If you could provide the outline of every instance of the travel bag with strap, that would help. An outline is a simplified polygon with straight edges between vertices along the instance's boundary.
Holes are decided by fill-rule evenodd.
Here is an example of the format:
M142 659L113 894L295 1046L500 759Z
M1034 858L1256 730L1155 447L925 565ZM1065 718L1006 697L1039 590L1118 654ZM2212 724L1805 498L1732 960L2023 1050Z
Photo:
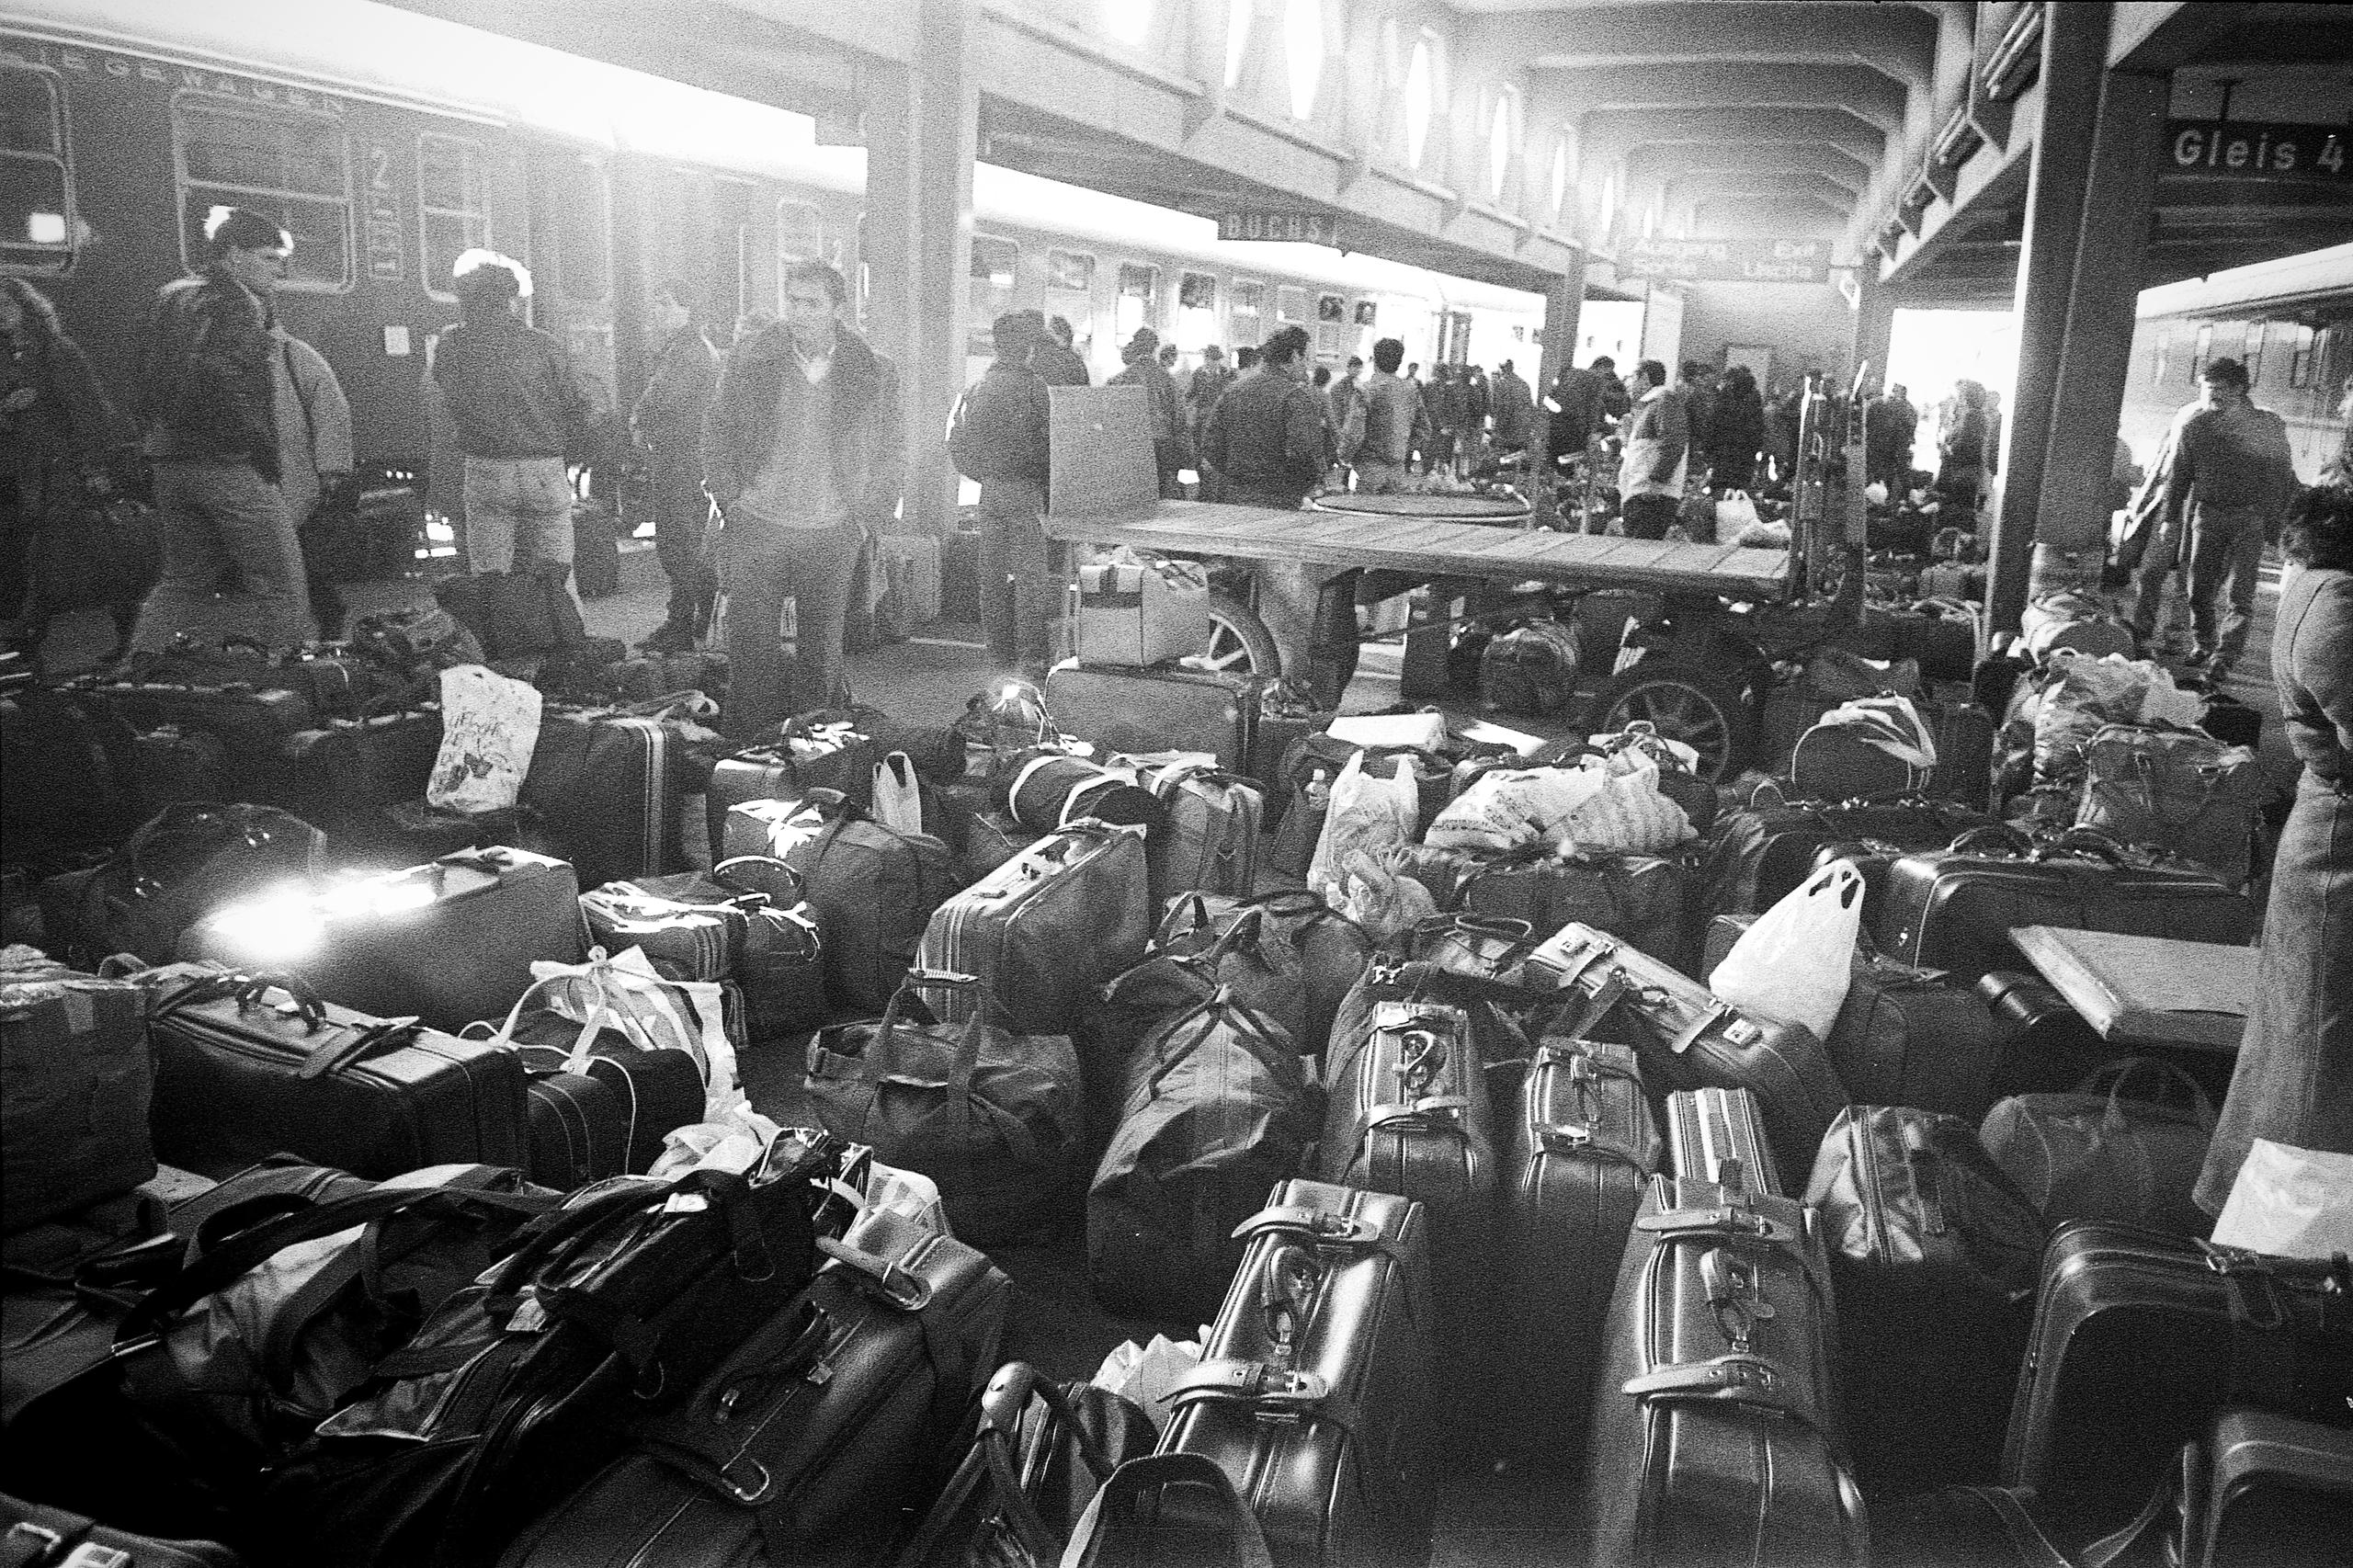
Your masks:
M2208 869L2228 887L2244 887L2250 879L2266 788L2259 762L2252 749L2224 745L2200 732L2169 727L2108 725L2096 732L2086 753L2082 790L2075 820L2077 825L2100 831L2121 842L2158 849Z
M671 974L670 965L700 970L710 967L711 946L693 921L714 920L723 928L726 951L723 974L677 972L673 979L733 979L743 994L748 1038L756 1042L815 1028L830 1012L825 984L825 945L817 911L802 897L803 881L788 864L770 856L738 856L722 861L710 869L610 885L604 892L632 889L631 898L654 900L654 909L633 904L628 925L597 933L597 913L585 894L582 904L599 944L614 949L652 939L666 949L651 953L658 969Z
M2003 1100L1987 1114L1980 1132L1984 1147L2050 1227L2075 1220L2128 1222L2188 1235L2205 1234L2210 1221L2191 1198L2215 1127L2215 1111L2204 1090L2179 1067L2154 1057L2134 1057L2104 1066L2067 1094L2029 1094ZM2184 1103L2167 1104L2125 1094L2137 1081L2160 1093L2170 1085Z
M1321 1057L1342 1004L1363 973L1378 948L1370 933L1312 892L1294 889L1256 899L1183 894L1167 902L1155 942L1156 950L1172 954L1202 950L1255 908L1260 912L1261 932L1271 961L1279 969L1284 947L1298 957L1302 985L1300 1027L1292 1032L1301 1052Z
M1264 787L1247 777L1187 761L1140 767L1141 781L1159 799L1166 813L1165 830L1146 841L1155 909L1178 893L1191 892L1248 898L1256 890L1260 835L1266 817Z
M267 805L191 803L172 804L136 829L112 856L97 867L51 879L41 891L47 950L87 968L114 954L130 954L153 964L170 961L181 933L221 904L315 881L324 868L325 835L300 819Z

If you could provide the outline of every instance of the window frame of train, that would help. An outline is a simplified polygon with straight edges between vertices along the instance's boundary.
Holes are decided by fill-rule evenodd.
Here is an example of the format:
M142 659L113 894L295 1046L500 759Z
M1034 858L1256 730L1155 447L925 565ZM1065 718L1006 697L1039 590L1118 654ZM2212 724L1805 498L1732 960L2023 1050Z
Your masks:
M1021 244L1010 236L975 233L972 238L968 270L968 310L967 357L994 357L993 325L997 316L1014 309L1017 295ZM984 271L983 247L1002 247L1007 253L1001 285L997 280L999 273L993 264ZM988 296L984 301L976 290L984 286Z
M51 67L13 59L0 62L0 74L17 74L39 80L47 93L49 149L0 145L0 165L54 165L63 233L54 243L35 239L29 224L37 210L28 200L24 214L26 232L22 239L0 238L0 272L51 277L70 274L76 257L77 222L68 100L60 74Z
M2292 390L2308 390L2314 384L2315 373L2322 357L2322 346L2329 328L2317 328L2307 323L2290 324L2298 335L2295 346L2289 350L2289 387Z
M1307 330L1312 339L1316 324L1313 290L1305 285L1277 283L1274 290L1274 308L1275 330L1279 332L1289 326L1298 325ZM1293 298L1298 301L1295 307L1287 302Z
M1072 324L1074 352L1084 358L1090 354L1096 318L1096 307L1093 293L1098 257L1093 252L1050 245L1045 254L1045 269L1041 292L1042 314L1050 320L1058 315ZM1073 264L1081 281L1074 287L1062 280L1073 272ZM1074 298L1077 302L1074 309L1070 302Z
M1217 341L1219 326L1219 300L1222 290L1218 276L1210 272L1180 267L1173 337L1181 352L1199 356L1202 348ZM1197 302L1206 291L1206 303Z
M2200 324L2196 330L2189 361L2188 381L2191 386L2198 385L2201 370L2211 357L2214 330L2211 323Z
M1156 263L1124 258L1116 265L1112 321L1117 349L1123 351L1140 327L1149 327L1159 335L1158 302L1162 269ZM1141 310L1133 325L1127 320L1129 300L1141 300ZM1131 291L1131 280L1141 280L1144 286L1142 294Z
M1262 280L1236 276L1232 281L1228 307L1228 333L1232 348L1256 347L1264 343L1267 335L1266 310L1268 301L1268 285ZM1246 314L1253 329L1246 337L1242 330L1241 320Z
M495 248L489 193L488 148L479 140L441 131L420 131L416 136L415 163L418 220L417 228L421 281L429 298L449 304L457 301L452 276L455 259L470 248ZM454 207L434 202L428 180L429 151L455 149L460 199L472 204ZM460 242L443 257L436 257L436 222L456 219Z
M295 236L296 246L279 290L294 293L344 294L357 287L358 272L353 233L355 209L351 140L340 117L328 113L223 98L210 93L184 90L174 94L168 107L182 261L189 272L199 271L208 261L201 249L203 217L217 204L243 205L275 218ZM329 131L342 176L338 197L281 186L240 185L191 175L188 155L194 134L191 120L209 117L270 127L280 134L280 156L283 160L286 135ZM336 227L342 269L339 280L299 272L293 263L304 257L304 232L294 223L294 202L341 208ZM203 191L202 210L191 219L191 199Z

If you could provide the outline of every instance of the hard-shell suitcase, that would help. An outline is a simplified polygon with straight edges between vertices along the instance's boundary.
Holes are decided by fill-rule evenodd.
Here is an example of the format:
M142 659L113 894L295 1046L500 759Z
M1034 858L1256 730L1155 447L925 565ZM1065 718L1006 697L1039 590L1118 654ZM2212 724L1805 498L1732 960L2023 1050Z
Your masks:
M904 1527L903 1511L925 1506L965 1411L996 1363L1012 1287L981 1252L879 1209L864 1214L839 1242L826 1241L827 1262L794 1304L751 1335L692 1392L644 1424L634 1447L526 1528L497 1559L502 1568L608 1568L617 1562L850 1565L882 1562Z
M568 710L551 709L543 717L538 742L517 802L537 811L546 830L576 867L585 886L687 869L680 835L687 774L683 743L673 725L659 718L602 710Z
M1834 1117L1849 1101L1820 1043L1802 1027L1754 1018L1711 994L1697 982L1590 927L1573 925L1539 948L1526 963L1528 981L1572 987L1591 1005L1606 997L1632 1021L1631 1032L1653 1092L1704 1087L1746 1088L1756 1095L1776 1165L1792 1169L1806 1168Z
M109 681L92 679L74 684L77 700L137 733L166 725L215 737L221 744L225 798L267 801L281 786L282 758L288 739L314 722L313 708L300 693L280 689L261 689L242 682L222 686L133 680Z
M1484 1273L1496 1177L1492 1121L1483 1066L1464 1010L1435 1001L1403 1000L1376 1003L1366 1036L1354 1041L1335 1040L1326 1057L1327 1108L1316 1173L1325 1181L1370 1191L1393 1193L1419 1202L1427 1210L1436 1244L1455 1261L1450 1274Z
M582 963L587 948L574 869L565 862L519 849L501 846L454 855L420 866L347 883L302 900L232 904L181 935L178 957L296 974L332 1003L381 1017L416 1016L429 1028L454 1034L474 1021L501 1019L533 982L532 962Z
M1744 1089L1704 1088L1670 1093L1665 1099L1666 1169L1681 1180L1708 1182L1752 1199L1787 1196L1778 1165L1766 1141L1756 1097Z
M439 1164L521 1165L528 1143L525 1069L517 1053L421 1027L412 1018L377 1017L327 1002L290 977L252 975L206 963L182 963L141 972L154 996L152 1032L157 1065L153 1122L158 1155L168 1164L202 1174L226 1173L280 1151L378 1179Z
M1720 819L1710 839L1702 872L1702 907L1711 914L1759 913L1807 879L1818 850L1825 843L1866 838L1889 842L1915 850L1944 846L1964 833L1994 823L1984 812L1940 801L1911 801L1843 803L1780 801L1778 790L1761 790L1748 808Z
M1211 754L1224 772L1245 772L1250 769L1252 736L1264 683L1256 676L1240 677L1183 669L1133 668L1064 662L1051 669L1043 687L1046 707L1061 728L1094 743L1101 751L1134 755L1176 751Z
M1637 1568L1711 1564L1814 1568L1869 1560L1864 1502L1849 1471L1836 1370L1835 1317L1822 1243L1803 1208L1790 1199L1752 1199L1710 1183L1654 1176L1637 1216L1608 1312L1582 1495L1591 1561Z
M1459 901L1461 908L1476 914L1525 920L1538 936L1547 936L1574 921L1602 930L1680 970L1690 966L1692 868L1688 859L1639 855L1578 857L1564 860L1547 856L1531 858L1509 857L1479 864L1462 881Z
M2353 1271L2342 1254L2328 1261L2270 1257L2132 1226L2078 1222L2060 1228L2044 1252L2028 1358L2021 1369L2005 1443L2001 1481L2120 1521L2131 1517L2180 1446L2200 1435L2217 1412L2232 1403L2341 1426L2353 1397Z
M324 830L341 849L363 853L390 846L383 812L397 802L422 800L443 737L438 706L399 709L361 719L337 719L291 735L287 741L278 802Z
M561 1052L528 1052L527 1128L528 1150L523 1169L533 1183L564 1192L573 1192L591 1182L623 1174L627 1167L628 1111L613 1083L567 1068Z
M2202 1449L2208 1467L2188 1517L2195 1526L2181 1560L2196 1568L2329 1568L2343 1562L2345 1543L2353 1540L2353 1430L2236 1407L2218 1418Z
M1501 1262L1515 1336L1512 1360L1515 1375L1541 1395L1519 1403L1516 1435L1530 1453L1553 1458L1580 1450L1590 1404L1591 1375L1615 1271L1649 1176L1658 1169L1663 1147L1631 1048L1556 1036L1540 1041L1523 1084L1504 1170Z
M1247 1247L1196 1367L1176 1380L1160 1452L1203 1456L1218 1465L1250 1501L1278 1568L1411 1567L1428 1556L1433 1516L1431 1349L1438 1330L1431 1313L1428 1220L1410 1199L1295 1180L1276 1187L1266 1208L1243 1224ZM1205 1523L1172 1494L1163 1500L1162 1523L1178 1531Z
M1946 970L1972 981L1992 970L2024 968L2007 933L2015 926L2040 925L2242 945L2253 937L2256 915L2250 901L2200 867L2131 853L2101 835L2078 829L2052 842L2034 844L2010 829L1970 835L1945 851L1908 856L1893 866L1874 937L1882 950L1906 965Z
M945 901L933 914L917 953L917 967L978 976L989 984L1021 1028L1031 1033L1069 1035L1077 1028L1091 993L1141 960L1155 925L1150 899L1143 830L1083 821L1048 835L978 882ZM953 992L927 998L944 1021L966 1018L978 1002L971 992Z
M731 807L750 801L801 801L813 790L830 788L860 807L870 806L873 769L883 755L873 740L845 724L807 725L797 720L790 722L775 743L745 748L716 763L705 791L706 818L713 861L745 850L724 847L725 825Z
M1923 717L1931 722L1938 755L1927 791L1934 797L1975 811L1986 810L1990 802L1997 722L1991 711L1970 701L1923 702Z

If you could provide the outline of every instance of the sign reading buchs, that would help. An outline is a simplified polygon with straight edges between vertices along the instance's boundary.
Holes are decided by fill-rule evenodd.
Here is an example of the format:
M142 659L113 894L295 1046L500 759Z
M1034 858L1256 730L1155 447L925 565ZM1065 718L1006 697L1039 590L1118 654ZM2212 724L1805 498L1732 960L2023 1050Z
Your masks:
M1700 238L1680 239L1654 237L1636 241L1618 254L1620 271L1669 281L1741 281L1823 284L1828 277L1830 241L1808 239Z
M2165 127L2170 169L2185 175L2327 180L2347 178L2347 132L2344 127L2274 122L2190 120L2170 120Z
M1336 215L1297 211L1252 210L1222 212L1218 216L1218 236L1221 240L1295 242L1344 248L1342 222Z

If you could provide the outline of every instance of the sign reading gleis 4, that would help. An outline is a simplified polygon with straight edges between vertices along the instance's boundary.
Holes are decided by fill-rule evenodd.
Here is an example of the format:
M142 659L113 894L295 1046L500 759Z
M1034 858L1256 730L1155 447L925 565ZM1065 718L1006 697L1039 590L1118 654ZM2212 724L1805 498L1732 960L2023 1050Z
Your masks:
M1218 217L1218 237L1222 240L1252 241L1279 241L1318 244L1347 249L1342 218L1335 214L1282 210L1244 210L1221 212Z
M2171 171L2186 175L2339 180L2347 178L2347 131L2343 126L2249 121L2170 120L2166 127L2166 143Z
M1660 236L1636 240L1620 251L1617 260L1620 271L1664 280L1703 281L1741 281L1821 284L1828 279L1830 242L1823 239L1766 239L1732 237L1676 239Z

